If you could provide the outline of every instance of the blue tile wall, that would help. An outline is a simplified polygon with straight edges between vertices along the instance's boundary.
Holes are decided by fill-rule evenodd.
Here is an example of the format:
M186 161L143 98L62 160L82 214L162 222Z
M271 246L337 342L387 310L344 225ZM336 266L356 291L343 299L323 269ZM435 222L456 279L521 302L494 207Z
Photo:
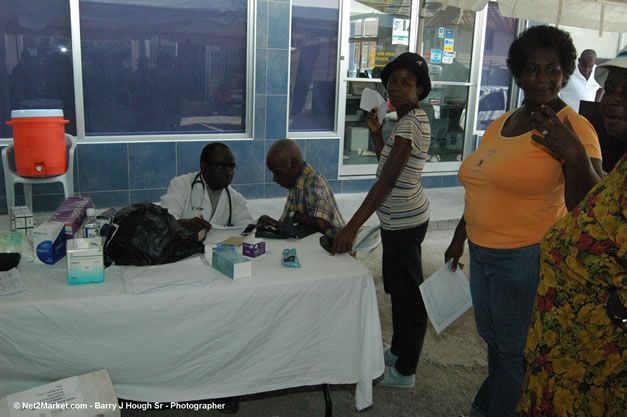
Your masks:
M256 33L256 39L255 39L257 47L264 48L268 48L268 0L259 0L257 3Z
M228 143L234 154L237 168L234 174L232 184L246 184L259 183L263 182L265 161L264 141L234 141Z
M266 95L259 94L256 95L255 108L255 115L254 138L257 139L266 139Z
M81 193L90 192L120 190L129 190L128 144L82 144L77 147L78 157L79 183L79 190Z
M200 157L203 149L209 142L201 141L203 142L179 142L176 144L177 150L177 159L176 174L177 176L198 171L200 168Z
M278 184L274 183L266 183L265 186L264 198L270 198L287 197L287 190L279 186Z
M128 145L129 161L129 170L130 190L138 189L167 188L170 181L176 174L176 146L174 142L164 143L132 143Z
M361 179L359 180L342 180L342 186L341 193L360 193L369 191L375 181L374 179Z
M83 192L80 194L84 197L90 197L97 208L123 207L130 204L130 194L128 190L123 191L114 191L92 192Z
M331 139L309 140L306 141L306 159L314 168L320 172L329 180L333 180L338 179L339 138L337 139Z
M269 49L267 53L267 68L266 75L267 81L266 90L267 94L285 95L288 88L288 73L287 71L289 59L289 51L286 49Z
M447 175L442 177L442 186L445 187L457 187L462 186L461 182L460 182L458 177L455 173L455 175Z
M290 16L290 5L286 2L281 2L269 1L268 6L268 48L280 48L285 49L289 48L290 40L289 36Z
M243 195L247 199L255 199L264 198L265 186L262 182L257 184L235 184L231 186Z
M268 95L266 99L266 138L271 139L276 139L285 138L287 133L287 95Z
M437 188L442 186L442 176L425 176L421 177L421 183L424 189L425 188Z
M267 73L268 53L268 49L258 48L256 52L255 84L256 94L266 94Z
M159 202L161 196L167 194L167 188L159 188L161 189L139 190L130 190L130 204L143 203L152 203Z

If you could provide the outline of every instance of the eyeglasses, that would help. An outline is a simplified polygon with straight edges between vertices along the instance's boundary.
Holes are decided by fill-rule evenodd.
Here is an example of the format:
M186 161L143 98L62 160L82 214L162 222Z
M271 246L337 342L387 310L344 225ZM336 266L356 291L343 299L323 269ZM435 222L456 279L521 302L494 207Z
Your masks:
M217 164L209 165L212 167L218 170L223 171L232 171L236 169L236 164L234 163L228 164L224 164L220 163L222 164Z

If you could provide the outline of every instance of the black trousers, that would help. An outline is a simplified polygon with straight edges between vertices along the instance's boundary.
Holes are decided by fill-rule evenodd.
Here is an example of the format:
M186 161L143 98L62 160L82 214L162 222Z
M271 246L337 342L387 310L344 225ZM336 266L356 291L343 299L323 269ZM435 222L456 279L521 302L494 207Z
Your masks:
M398 356L395 368L401 375L410 375L415 374L426 331L428 318L424 304L418 287L423 281L421 250L421 245L425 237L428 226L428 221L413 228L393 231L381 230L383 253L383 269L384 290L391 295L392 311L393 333L391 349L392 353Z

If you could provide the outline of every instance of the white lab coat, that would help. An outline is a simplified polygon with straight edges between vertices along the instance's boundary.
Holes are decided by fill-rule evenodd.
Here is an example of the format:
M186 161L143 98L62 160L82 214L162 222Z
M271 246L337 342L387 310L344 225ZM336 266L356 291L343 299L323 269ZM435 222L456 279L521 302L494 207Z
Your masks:
M210 199L206 191L208 187L200 175L204 187L197 181L192 190L192 184L199 172L195 172L176 177L171 181L166 195L162 196L160 200L163 207L167 208L169 213L173 215L176 219L185 219L197 217L202 213L204 219L208 220L213 226L226 226L229 218L229 203L227 190L223 189L221 192L214 215L211 217L212 208ZM248 211L245 198L238 192L230 186L228 186L231 198L231 204L232 210L231 221L234 226L245 226L254 222ZM202 207L202 211L194 208L192 207Z

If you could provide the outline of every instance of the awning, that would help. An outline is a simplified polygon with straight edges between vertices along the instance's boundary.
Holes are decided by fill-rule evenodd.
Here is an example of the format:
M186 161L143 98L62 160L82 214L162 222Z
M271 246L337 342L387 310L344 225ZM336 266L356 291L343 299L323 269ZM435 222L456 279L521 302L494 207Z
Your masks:
M538 21L551 24L593 29L611 32L627 32L627 0L498 0L499 9L502 16ZM489 0L442 0L442 5L455 7L465 10L480 11L486 6Z

